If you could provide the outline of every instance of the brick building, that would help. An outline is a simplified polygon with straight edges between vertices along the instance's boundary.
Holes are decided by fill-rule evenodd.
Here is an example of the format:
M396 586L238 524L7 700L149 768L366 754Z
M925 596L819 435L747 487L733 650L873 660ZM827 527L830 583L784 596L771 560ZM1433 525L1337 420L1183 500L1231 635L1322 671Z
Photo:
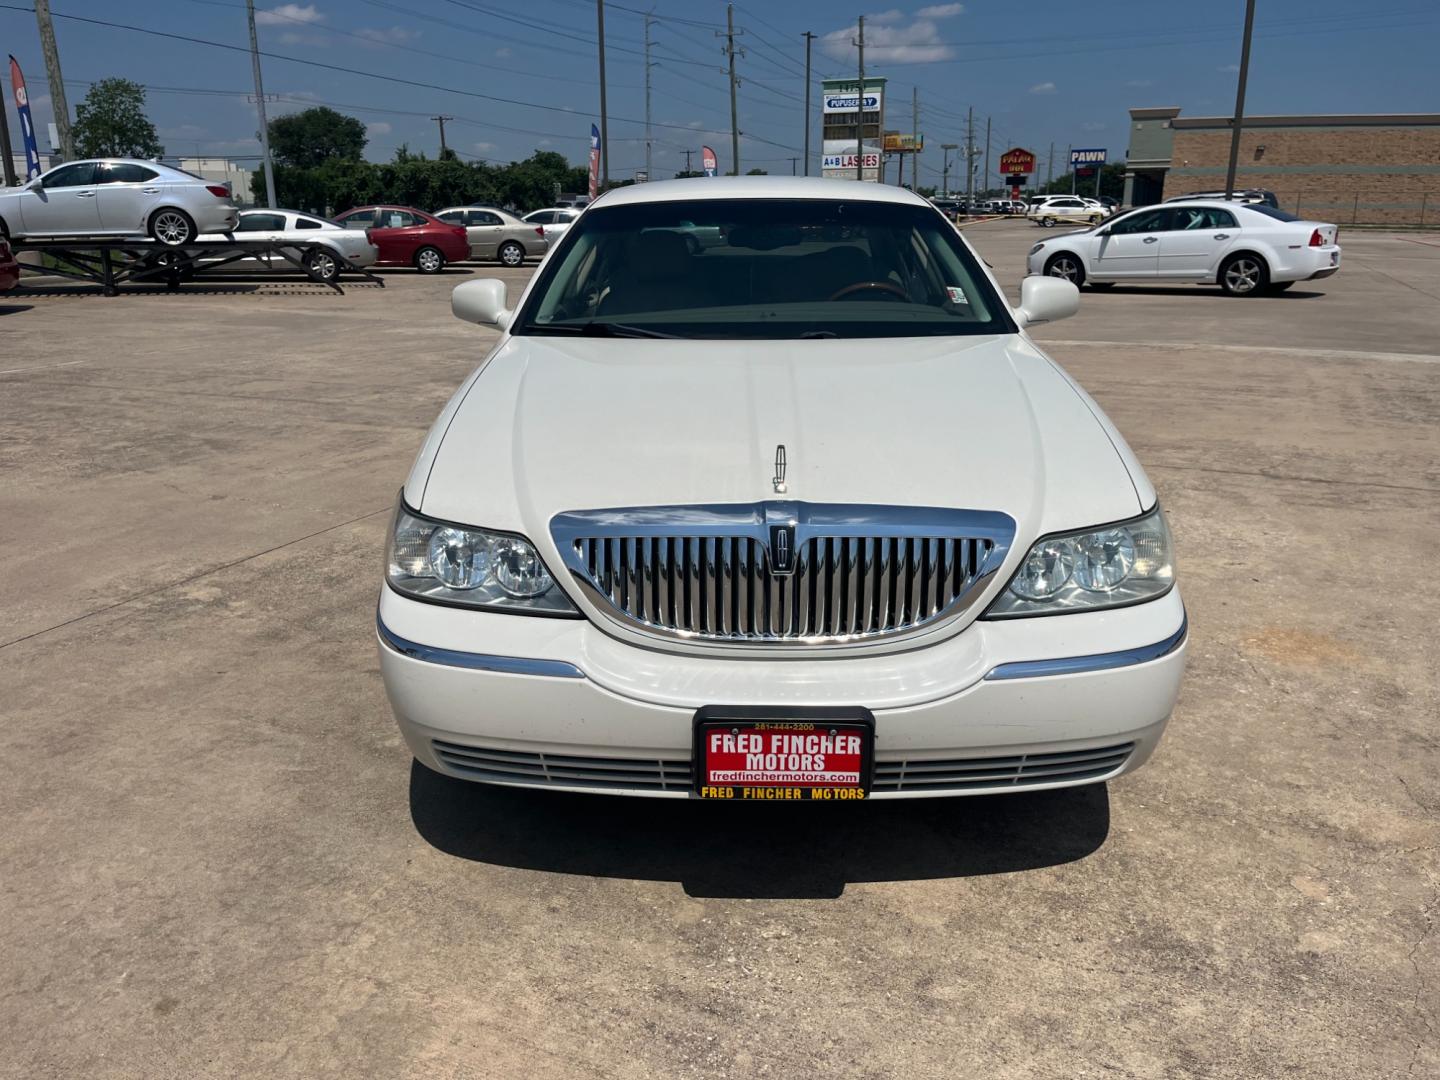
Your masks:
M1273 190L1285 210L1339 223L1440 224L1440 114L1395 114L1381 115L1252 116L1244 119L1235 186ZM1181 117L1179 108L1132 109L1124 195L1126 205L1144 205L1190 191L1224 189L1230 144L1230 117Z

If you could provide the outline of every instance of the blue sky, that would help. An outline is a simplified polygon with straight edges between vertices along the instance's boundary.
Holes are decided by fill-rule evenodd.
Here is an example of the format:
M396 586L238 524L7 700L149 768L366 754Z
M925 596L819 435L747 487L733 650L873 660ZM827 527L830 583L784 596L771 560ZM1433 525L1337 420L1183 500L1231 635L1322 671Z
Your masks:
M814 78L853 74L855 15L866 14L866 72L890 77L886 127L909 130L912 88L918 88L921 127L931 148L921 159L921 184L938 181L941 142L963 143L966 107L975 107L977 144L990 117L992 161L1013 144L1034 150L1044 163L1050 144L1106 147L1112 160L1123 160L1130 106L1178 105L1189 115L1226 114L1233 108L1244 0L1204 4L1126 0L929 3L851 12L820 0L746 0L736 6L743 167L788 173L803 143L804 31L814 31ZM262 61L272 114L328 103L370 125L369 157L383 161L402 143L433 154L439 145L433 114L449 114L448 143L466 156L504 162L550 148L582 163L591 119L598 115L594 2L587 0L313 0L282 4L259 0ZM258 152L248 53L61 18L67 14L243 47L248 44L243 0L51 0L71 111L92 79L122 75L150 86L150 112L169 154L252 156ZM1439 108L1440 3L1433 0L1259 0L1248 107L1254 113L1421 112ZM720 37L726 13L722 0L629 0L606 8L612 177L625 177L644 164L643 9L652 9L652 104L656 177L684 167L684 151L708 142L729 163L729 102ZM34 17L26 0L0 0L0 53L13 52L24 68L42 141L51 106ZM811 149L818 172L818 81Z

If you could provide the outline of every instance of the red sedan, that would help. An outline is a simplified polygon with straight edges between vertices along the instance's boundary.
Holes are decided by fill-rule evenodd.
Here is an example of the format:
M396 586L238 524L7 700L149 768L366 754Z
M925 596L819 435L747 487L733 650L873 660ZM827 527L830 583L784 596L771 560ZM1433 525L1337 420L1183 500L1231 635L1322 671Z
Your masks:
M4 237L0 235L0 292L7 291L15 287L19 280L20 272L19 264L13 255Z
M364 229L370 241L378 247L378 265L412 265L424 274L438 273L449 262L457 262L469 258L470 248L465 228L448 224L427 213L413 208L387 205L354 208L334 219L347 228Z

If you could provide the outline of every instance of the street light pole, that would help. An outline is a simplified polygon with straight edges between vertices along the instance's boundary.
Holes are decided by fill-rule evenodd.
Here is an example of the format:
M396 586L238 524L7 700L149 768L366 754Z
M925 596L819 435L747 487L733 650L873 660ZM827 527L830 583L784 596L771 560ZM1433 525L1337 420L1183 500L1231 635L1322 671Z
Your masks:
M808 31L803 34L806 40L805 93L804 169L804 175L808 177L810 173L810 142L812 122L811 111L811 47L815 34Z
M1228 201L1233 195L1234 191L1244 110L1255 8L1255 0L1247 0L1240 66L1238 75L1236 104L1232 126L1232 134L1226 180L1225 197Z
M863 181L863 126L865 74L864 65L864 15L858 17L858 63L856 147L857 162L856 167L856 181Z
M948 183L948 174L949 170L948 153L952 150L958 149L958 144L941 144L943 155L942 184L942 197L949 198Z
M599 66L599 94L601 141L601 191L609 187L608 130L608 116L606 90L605 41L604 26L604 0L597 0L597 23Z

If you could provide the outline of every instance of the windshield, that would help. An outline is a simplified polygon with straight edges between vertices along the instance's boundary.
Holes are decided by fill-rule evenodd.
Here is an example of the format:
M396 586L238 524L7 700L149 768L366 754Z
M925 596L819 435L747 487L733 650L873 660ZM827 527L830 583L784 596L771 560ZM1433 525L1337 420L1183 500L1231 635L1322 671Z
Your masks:
M704 339L792 339L806 337L893 337L1011 333L1015 329L999 297L954 228L934 208L873 201L709 199L594 207L572 226L542 272L512 332L519 334L616 334Z

